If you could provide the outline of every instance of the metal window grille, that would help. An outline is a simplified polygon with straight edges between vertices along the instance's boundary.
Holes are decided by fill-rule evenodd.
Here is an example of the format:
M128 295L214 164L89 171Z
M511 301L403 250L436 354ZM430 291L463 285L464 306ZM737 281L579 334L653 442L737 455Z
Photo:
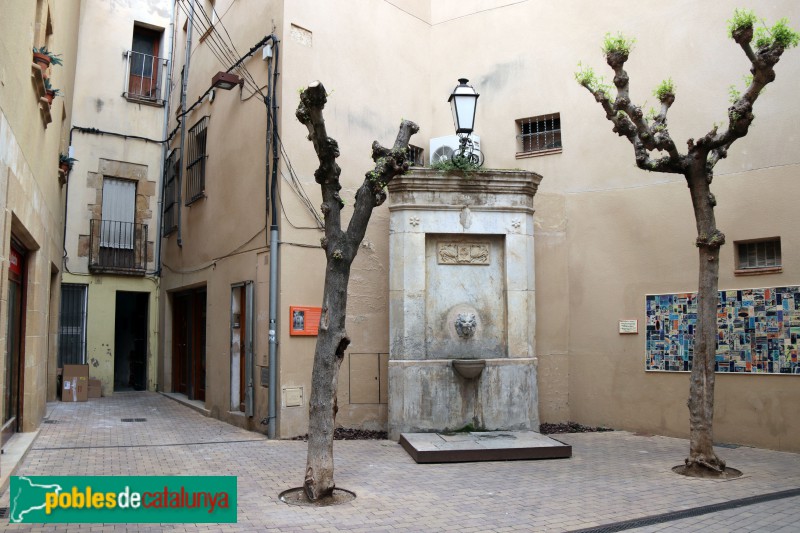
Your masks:
M782 263L781 253L780 238L753 242L740 243L736 243L738 254L738 269L746 269L780 267Z
M62 284L59 323L58 366L62 368L64 364L85 364L86 352L86 320L88 285L74 284Z
M409 150L408 156L410 165L413 166L424 166L424 160L423 158L424 154L424 150L420 147L409 144L408 146Z
M163 237L168 235L177 229L177 180L179 171L180 157L180 149L173 149L168 157L165 164L163 214Z
M186 206L205 196L205 170L207 154L206 153L207 129L209 117L205 116L198 121L189 131L188 148L187 146L188 164L186 169L187 181L187 199Z
M517 120L517 153L551 152L560 151L562 147L561 135L560 112Z
M163 105L164 101L161 81L164 77L168 63L167 59L135 51L129 50L124 53L127 62L126 77L123 96L130 99L143 100L156 104Z

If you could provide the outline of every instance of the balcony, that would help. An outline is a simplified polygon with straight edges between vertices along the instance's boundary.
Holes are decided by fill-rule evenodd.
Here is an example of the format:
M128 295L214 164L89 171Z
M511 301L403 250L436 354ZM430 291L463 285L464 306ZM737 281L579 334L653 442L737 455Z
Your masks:
M168 59L129 50L124 53L127 62L126 69L126 77L122 96L133 102L161 106L165 104L162 81L165 77Z
M148 226L144 224L93 219L90 222L90 239L89 270L94 273L109 273L141 276L145 274L147 262L147 242Z

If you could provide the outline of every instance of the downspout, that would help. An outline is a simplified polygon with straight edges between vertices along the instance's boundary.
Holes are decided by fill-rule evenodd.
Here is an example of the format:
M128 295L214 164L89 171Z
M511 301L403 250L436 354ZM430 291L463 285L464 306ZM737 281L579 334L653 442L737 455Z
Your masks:
M270 187L270 206L271 214L270 237L269 324L269 387L268 410L268 438L272 439L276 438L277 375L277 330L278 296L279 227L276 200L277 182L278 148L278 137L276 91L278 71L279 48L277 36L272 35L275 61L271 86L271 109L268 108L268 116L271 116L272 158L272 171Z
M189 69L191 54L192 32L195 10L195 0L190 0L190 10L189 19L187 23L187 39L183 72L181 94L181 110L186 110L186 97L188 86ZM182 248L182 233L181 210L182 197L181 196L184 173L184 153L185 129L185 117L181 122L180 151L180 161L177 191L177 245Z
M166 156L169 150L169 145L167 139L170 111L172 68L173 64L172 58L174 45L175 26L174 22L175 10L175 4L172 2L170 20L170 32L167 57L166 87L165 102L165 110L163 124L163 133L162 138L166 139L162 147L162 152L160 166L161 171L160 176L162 184L158 205L157 222L156 226L158 233L156 237L155 264L155 275L160 277L161 271L161 252L163 229L163 209L165 182L166 162Z

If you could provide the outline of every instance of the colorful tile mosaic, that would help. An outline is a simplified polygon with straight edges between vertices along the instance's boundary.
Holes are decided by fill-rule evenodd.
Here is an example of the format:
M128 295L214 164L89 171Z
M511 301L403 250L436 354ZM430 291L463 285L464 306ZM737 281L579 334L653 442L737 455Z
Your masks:
M798 351L800 332L800 286L719 291L718 307L718 337L715 368L717 372L790 374L800 374ZM646 296L646 370L677 371L690 371L692 366L693 344L696 320L696 293L682 293Z

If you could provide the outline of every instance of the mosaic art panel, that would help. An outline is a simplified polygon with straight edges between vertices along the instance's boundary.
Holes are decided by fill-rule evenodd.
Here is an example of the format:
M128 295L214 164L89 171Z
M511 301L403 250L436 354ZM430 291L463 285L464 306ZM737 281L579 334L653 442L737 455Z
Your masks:
M798 360L798 338L800 334L800 286L720 291L717 312L718 336L715 368L717 372L788 374L800 374L800 364ZM697 318L696 293L646 295L646 370L675 371L690 371L692 366L693 344Z

